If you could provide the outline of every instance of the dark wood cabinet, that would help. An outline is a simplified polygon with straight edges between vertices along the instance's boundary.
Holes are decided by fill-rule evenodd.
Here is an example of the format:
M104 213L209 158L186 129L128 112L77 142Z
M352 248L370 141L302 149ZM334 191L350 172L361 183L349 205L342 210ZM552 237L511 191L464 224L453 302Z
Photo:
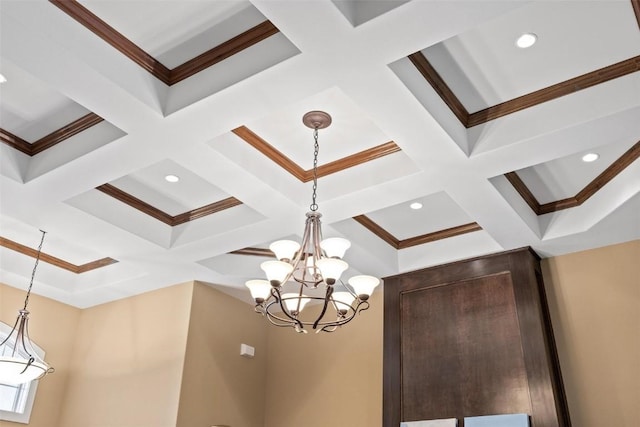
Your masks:
M570 424L546 301L538 257L532 250L526 248L435 267L385 278L384 296L384 388L383 427L398 427L401 421L409 421L448 418L462 418L472 416L517 413L529 413L532 427L569 427Z

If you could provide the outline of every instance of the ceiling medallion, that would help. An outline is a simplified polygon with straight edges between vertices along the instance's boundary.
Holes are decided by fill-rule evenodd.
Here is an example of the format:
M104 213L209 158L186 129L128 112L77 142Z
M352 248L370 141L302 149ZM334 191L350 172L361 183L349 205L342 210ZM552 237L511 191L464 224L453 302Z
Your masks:
M365 275L358 275L348 279L348 285L340 281L340 276L349 266L342 258L351 244L347 239L337 237L322 239L321 218L316 201L317 194L317 170L319 146L318 141L318 130L328 127L332 120L330 115L321 111L310 111L303 116L303 123L313 130L314 146L313 169L313 189L310 210L306 215L306 221L301 243L289 240L283 240L272 243L269 248L275 255L277 260L262 262L261 267L266 274L268 280L250 280L246 283L255 301L255 311L263 315L273 324L280 327L291 327L301 333L307 333L309 327L317 332L332 332L353 319L356 314L369 308L368 300L374 289L381 282L376 277ZM307 317L302 314L304 307L312 301L320 302L317 312Z

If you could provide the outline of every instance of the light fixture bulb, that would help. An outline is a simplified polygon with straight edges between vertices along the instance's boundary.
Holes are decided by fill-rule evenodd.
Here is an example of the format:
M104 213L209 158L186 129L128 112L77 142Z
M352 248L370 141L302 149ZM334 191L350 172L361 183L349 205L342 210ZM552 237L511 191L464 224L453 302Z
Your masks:
M292 265L282 261L266 261L261 264L261 268L266 274L268 279L272 286L278 286L282 284L293 269Z
M410 204L410 208L414 210L418 210L422 208L423 206L423 204L419 202L414 202Z
M339 279L341 275L348 267L348 263L342 260L334 258L323 258L317 261L317 266L320 270L323 277L325 281L328 285L332 285Z
M2 74L0 74L0 84L3 83L7 82L7 81L6 77Z
M244 284L249 288L250 292L255 301L260 303L267 299L270 295L271 291L271 286L268 280L249 280Z
M284 293L281 297L288 311L292 314L297 314L301 312L305 306L310 300L306 295L300 295L296 293Z
M173 183L175 183L179 181L180 179L177 175L169 174L170 175L166 175L164 179L168 182Z
M537 39L537 35L533 33L524 33L518 38L516 42L516 46L522 49L528 48L532 46L536 43Z
M278 260L292 260L295 254L300 248L300 244L297 242L289 240L280 240L272 243L269 248L275 255Z
M338 310L344 313L346 313L355 299L354 295L349 292L334 292L331 296L335 303Z
M332 238L328 238L322 241L320 245L325 252L327 257L334 258L343 258L346 251L351 245L350 241L343 238L336 237Z
M582 161L585 162L592 162L596 161L599 157L599 154L595 153L588 153L583 156L582 157Z
M362 301L368 299L380 282L380 280L372 276L364 275L359 275L353 277L348 280L349 285L353 288L355 293L356 293Z

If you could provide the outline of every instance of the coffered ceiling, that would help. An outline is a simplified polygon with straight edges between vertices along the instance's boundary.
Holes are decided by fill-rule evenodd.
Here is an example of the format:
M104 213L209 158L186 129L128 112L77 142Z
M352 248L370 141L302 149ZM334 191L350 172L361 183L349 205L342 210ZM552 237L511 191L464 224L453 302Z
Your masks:
M262 276L259 266L273 240L299 237L312 196L313 134L300 120L307 111L322 110L332 115L333 125L319 132L318 199L325 237L342 236L353 242L346 256L352 274L371 274L381 277L484 254L528 246L547 257L640 238L640 3L636 0L557 1L322 1L266 0L244 1L103 1L0 1L0 71L7 81L0 84L0 281L24 289L28 284L41 229L48 231L33 291L82 308L190 280L202 280L247 301L244 281ZM535 33L538 42L528 48L517 48L516 39L524 33ZM600 155L594 163L581 161L588 152ZM179 176L179 182L165 181L167 175Z

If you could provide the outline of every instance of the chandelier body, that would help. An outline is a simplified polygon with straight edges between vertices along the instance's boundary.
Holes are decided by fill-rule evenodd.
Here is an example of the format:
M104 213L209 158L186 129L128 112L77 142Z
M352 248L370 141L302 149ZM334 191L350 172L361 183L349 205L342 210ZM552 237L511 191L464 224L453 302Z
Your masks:
M0 383L9 384L20 384L39 379L48 374L54 372L54 369L38 356L29 337L28 331L29 313L27 307L32 286L40 256L41 250L45 235L43 230L42 238L38 250L35 263L25 301L23 309L19 310L17 319L12 329L8 335L0 344Z
M351 321L356 314L369 308L368 298L380 281L375 277L362 275L353 277L348 281L349 287L340 280L341 274L348 269L348 264L342 259L346 250L350 247L350 242L342 238L331 238L323 240L320 219L322 215L317 210L316 196L317 186L318 129L326 128L331 122L331 118L326 112L312 111L303 116L303 123L314 130L314 157L312 202L306 216L306 221L301 243L288 240L277 241L270 245L270 250L276 255L276 260L262 263L261 267L266 274L268 280L251 280L246 283L256 303L255 311L265 316L272 324L282 327L292 327L298 332L306 333L309 326L317 332L333 332L339 327ZM302 317L302 311L310 301L320 302L319 314L310 318ZM336 285L345 290L335 291ZM285 287L291 290L285 293Z

